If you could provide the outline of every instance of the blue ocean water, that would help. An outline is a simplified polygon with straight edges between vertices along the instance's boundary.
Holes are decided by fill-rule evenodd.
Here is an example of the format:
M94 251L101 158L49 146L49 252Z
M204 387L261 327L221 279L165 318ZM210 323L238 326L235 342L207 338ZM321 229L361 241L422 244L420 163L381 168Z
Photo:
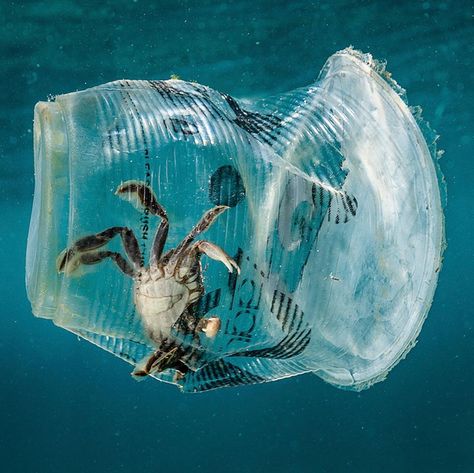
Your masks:
M474 177L474 92L474 10L472 2L453 1L435 2L402 1L395 8L383 1L293 2L243 0L229 3L205 1L107 2L104 1L0 2L0 54L5 85L0 96L0 204L2 219L0 238L1 314L0 362L2 366L0 460L4 472L212 471L241 472L273 471L278 472L474 472L474 406L472 364L474 360L472 283L474 275L472 184ZM130 366L43 320L33 318L24 287L25 249L33 189L32 108L39 99L116 79L162 79L174 73L240 97L264 96L286 91L313 82L327 57L350 44L381 59L386 59L395 79L406 89L410 103L423 106L424 116L440 134L439 147L445 150L441 163L448 187L446 218L448 247L433 306L415 347L384 382L360 393L340 391L309 375L263 385L213 391L202 395L182 395L175 388L150 380L138 384L129 376Z

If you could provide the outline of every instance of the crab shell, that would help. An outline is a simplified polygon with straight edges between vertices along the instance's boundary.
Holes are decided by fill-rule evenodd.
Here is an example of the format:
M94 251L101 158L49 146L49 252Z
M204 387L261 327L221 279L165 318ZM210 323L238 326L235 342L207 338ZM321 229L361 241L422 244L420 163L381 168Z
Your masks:
M176 269L165 266L159 266L155 268L148 268L141 271L135 279L134 296L135 306L141 317L148 336L157 346L165 339L170 337L172 328L191 303L196 302L203 293L202 276L200 264L196 264L193 268L182 266Z

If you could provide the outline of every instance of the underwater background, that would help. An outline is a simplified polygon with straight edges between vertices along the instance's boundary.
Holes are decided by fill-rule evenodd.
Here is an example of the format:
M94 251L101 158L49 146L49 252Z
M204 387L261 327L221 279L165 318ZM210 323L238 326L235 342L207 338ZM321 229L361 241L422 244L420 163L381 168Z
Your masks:
M0 96L0 331L1 388L0 393L0 472L116 472L120 471L281 472L474 472L474 245L474 185L474 5L468 1L400 1L396 7L385 1L237 1L233 2L189 1L85 1L14 2L0 1L0 54L3 84ZM33 104L48 97L118 79L167 79L173 73L240 98L278 94L313 82L328 56L350 45L388 61L388 69L407 92L409 103L422 106L424 116L441 136L437 146L445 151L441 164L449 189L446 213L447 249L433 305L416 346L384 381L361 393L337 390L311 374L263 385L218 390L199 395L183 395L175 388L150 379L139 384L130 377L130 366L44 320L33 318L25 290L25 249L34 187L32 132Z

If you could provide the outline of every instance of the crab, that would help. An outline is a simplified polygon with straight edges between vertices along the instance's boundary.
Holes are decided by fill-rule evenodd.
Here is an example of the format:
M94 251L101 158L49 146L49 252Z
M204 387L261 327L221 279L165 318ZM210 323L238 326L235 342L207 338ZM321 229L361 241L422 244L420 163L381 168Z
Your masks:
M208 338L214 338L220 329L221 322L218 317L197 317L194 312L195 305L204 293L203 275L200 258L203 254L224 264L230 272L236 271L240 275L239 266L222 248L206 240L195 240L197 236L209 228L218 217L230 207L219 205L207 211L176 248L171 249L163 254L169 228L169 220L166 212L157 199L152 189L143 182L132 180L120 184L114 193L119 197L131 203L139 210L148 209L149 214L160 217L161 221L155 234L150 252L149 265L145 266L136 236L130 228L115 226L95 234L78 239L72 246L62 251L57 260L57 270L70 276L81 265L93 265L110 258L123 273L133 279L134 303L148 337L156 349L146 361L136 367L133 373L134 377L142 377L171 368L176 370L177 375L182 376L190 369L194 370L196 365L196 350L186 350L178 342L173 334L177 330L186 335L190 333L195 338L202 334ZM128 259L124 258L120 253L101 248L119 234Z

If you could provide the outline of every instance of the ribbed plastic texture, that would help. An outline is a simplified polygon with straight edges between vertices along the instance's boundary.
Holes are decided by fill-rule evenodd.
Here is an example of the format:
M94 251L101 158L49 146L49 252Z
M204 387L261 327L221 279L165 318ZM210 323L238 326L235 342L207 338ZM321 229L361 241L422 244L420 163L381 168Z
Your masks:
M133 297L133 283L109 259L93 266L82 266L71 276L57 273L56 257L79 238L119 225L133 229L146 263L160 219L119 199L114 193L120 184L133 179L150 186L169 215L170 226L166 249L175 248L206 211L217 205L230 206L205 233L205 239L219 246L237 261L242 273L229 273L223 264L202 256L204 294L194 308L197 317L219 317L222 326L215 337L199 337L200 363L181 377L170 368L154 376L177 385L185 391L196 392L224 386L265 382L311 371L337 387L360 390L382 379L414 344L432 301L444 247L444 222L436 157L429 147L414 116L403 99L403 92L370 56L348 49L329 57L316 83L276 98L243 102L201 85L178 80L158 81L118 81L56 98L54 102L37 104L35 124L36 191L28 245L27 270L28 292L35 315L45 317L131 363L141 364L156 348L146 334ZM118 238L109 243L107 248L125 254ZM180 344L197 344L181 337Z

